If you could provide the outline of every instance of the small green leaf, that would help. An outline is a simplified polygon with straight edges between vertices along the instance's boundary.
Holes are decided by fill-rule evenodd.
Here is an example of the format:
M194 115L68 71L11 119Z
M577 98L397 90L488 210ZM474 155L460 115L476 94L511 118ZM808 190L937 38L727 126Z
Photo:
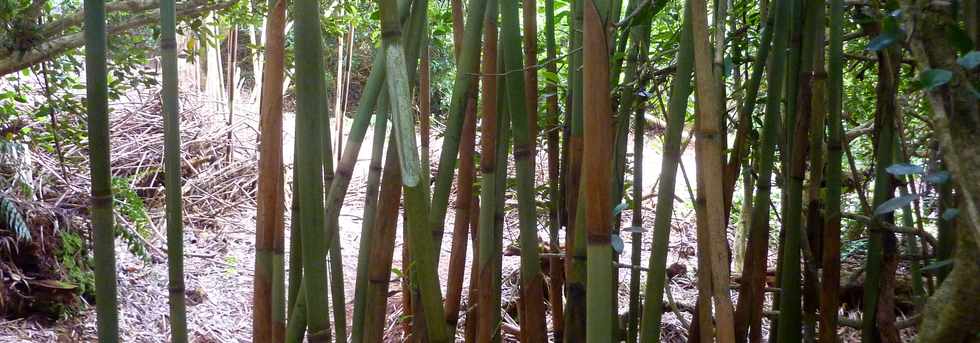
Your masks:
M622 211L628 207L628 204L624 202L617 205L613 210L613 216L615 216L619 215Z
M929 69L920 73L919 80L922 87L930 91L949 82L952 78L952 72L942 69Z
M611 241L610 242L612 247L617 254L621 254L624 250L624 243L622 239L619 235L613 234L611 234L610 237Z
M945 28L946 38L949 43L961 53L965 53L974 49L974 44L969 33L966 32L960 25L954 24L948 24Z
M944 184L949 181L951 177L948 171L938 171L926 175L924 178L925 181L931 184L938 185Z
M959 209L955 208L949 208L944 211L942 215L942 219L946 221L951 221L958 217L959 213Z
M900 33L896 31L886 31L881 34L870 41L867 46L865 50L872 51L879 51L888 47L895 43L900 37Z
M947 266L951 266L953 264L953 260L951 259L945 259L947 260L943 260L932 263L922 268L921 271L926 271L939 269Z
M957 63L967 70L971 70L977 67L980 63L980 51L974 50L961 57L957 59Z
M644 232L648 231L640 226L629 226L631 227L624 228L623 227L622 232L629 233L646 233Z
M917 194L909 194L890 199L883 203L876 208L874 212L875 215L883 215L888 214L898 209L908 205L920 196Z
M915 165L908 163L898 163L890 166L886 168L886 171L891 174L897 176L901 176L913 174L919 174L924 172L924 168L920 166Z

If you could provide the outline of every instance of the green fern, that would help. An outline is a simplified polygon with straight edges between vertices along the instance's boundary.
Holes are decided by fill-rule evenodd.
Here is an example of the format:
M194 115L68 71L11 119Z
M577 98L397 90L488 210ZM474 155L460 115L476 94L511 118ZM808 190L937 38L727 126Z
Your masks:
M30 231L23 217L15 205L14 201L5 196L0 195L0 222L5 223L7 227L14 231L18 240L30 241L31 237Z

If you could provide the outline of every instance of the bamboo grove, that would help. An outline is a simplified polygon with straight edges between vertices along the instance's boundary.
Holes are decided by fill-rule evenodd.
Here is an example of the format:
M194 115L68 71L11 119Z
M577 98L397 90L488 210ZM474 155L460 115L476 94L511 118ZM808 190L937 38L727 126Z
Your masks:
M269 0L263 52L252 329L254 342L382 342L392 293L399 288L408 314L401 319L411 340L429 342L501 342L509 334L524 342L659 342L665 311L679 311L671 295L667 266L677 206L693 206L696 222L696 303L691 311L687 340L703 342L835 342L843 326L860 331L864 342L901 342L900 329L915 326L919 342L975 342L978 333L980 208L978 83L980 79L980 6L974 1L706 0L466 0L441 1L452 13L454 75L446 109L432 110L429 0L378 0L380 32L371 68L341 149L332 149L330 118L319 0ZM105 2L86 0L84 21L88 122L92 177L91 215L95 246L98 329L100 342L119 341L109 173ZM160 1L160 53L162 62L171 333L174 343L188 340L183 278L175 0ZM287 40L295 54L296 136L291 205L286 206L283 146L283 86ZM514 210L520 259L516 326L504 323L501 309L505 216ZM841 284L844 228L855 227L868 242L859 260L863 280L858 303L843 304ZM357 261L342 260L338 218L344 206L363 206ZM855 159L856 114L844 105L857 96L872 96L864 159ZM370 160L364 204L347 200L356 163ZM899 318L895 302L901 268L915 295L913 312ZM655 190L644 190L644 160L660 164ZM854 73L872 79L873 93L852 94ZM344 288L344 265L357 265L352 300ZM653 21L672 17L673 35L652 34ZM845 54L845 41L867 40L864 55ZM435 112L445 117L441 140L430 140ZM682 156L691 144L697 164L685 167ZM663 158L644 156L644 147L656 144ZM665 52L656 39L676 39L677 46ZM860 311L860 319L842 316L842 305ZM651 123L665 123L661 134L646 134ZM557 6L568 6L568 16L556 16ZM370 156L359 156L362 144L370 144ZM686 191L691 204L676 200ZM451 204L454 221L446 224Z

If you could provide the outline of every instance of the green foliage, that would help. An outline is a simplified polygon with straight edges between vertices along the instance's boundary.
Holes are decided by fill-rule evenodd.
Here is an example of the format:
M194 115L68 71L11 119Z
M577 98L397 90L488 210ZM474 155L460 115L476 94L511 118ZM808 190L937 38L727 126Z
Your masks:
M866 252L868 243L868 239L862 238L863 239L850 240L846 240L842 241L841 250L841 260L845 259L855 254L862 252Z
M30 231L23 217L15 205L14 201L0 193L0 223L6 224L7 228L15 232L17 239L27 241L31 239Z
M874 214L879 216L888 214L908 205L920 197L920 195L916 194L908 194L890 199L882 203L874 210Z
M957 59L957 63L963 67L964 69L971 70L977 67L980 63L980 51L972 51Z
M930 69L922 72L919 77L919 81L922 87L927 90L932 90L949 82L952 78L952 72L942 69Z
M150 219L146 211L145 205L141 197L135 192L130 185L130 178L124 178L114 177L112 180L112 192L114 195L114 208L126 221L132 224L135 230L130 230L120 225L116 225L115 231L115 235L125 241L130 252L139 257L145 259L149 259L143 238L149 235L149 229Z
M56 253L56 256L65 274L65 280L78 287L78 294L86 297L90 297L94 296L95 288L94 284L95 282L94 274L91 267L92 261L86 247L85 240L78 233L67 230L60 231L61 245Z

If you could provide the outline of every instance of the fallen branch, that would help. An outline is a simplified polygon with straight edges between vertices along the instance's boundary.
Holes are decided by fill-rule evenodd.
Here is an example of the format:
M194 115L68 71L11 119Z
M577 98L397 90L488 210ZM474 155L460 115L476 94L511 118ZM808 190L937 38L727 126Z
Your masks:
M934 248L938 245L936 238L924 230L919 230L915 228L902 226L898 226L894 224L878 220L874 220L866 216L852 213L842 213L842 217L858 221L868 225L876 223L880 229L890 231L896 233L916 235L919 236L929 243L932 248Z

